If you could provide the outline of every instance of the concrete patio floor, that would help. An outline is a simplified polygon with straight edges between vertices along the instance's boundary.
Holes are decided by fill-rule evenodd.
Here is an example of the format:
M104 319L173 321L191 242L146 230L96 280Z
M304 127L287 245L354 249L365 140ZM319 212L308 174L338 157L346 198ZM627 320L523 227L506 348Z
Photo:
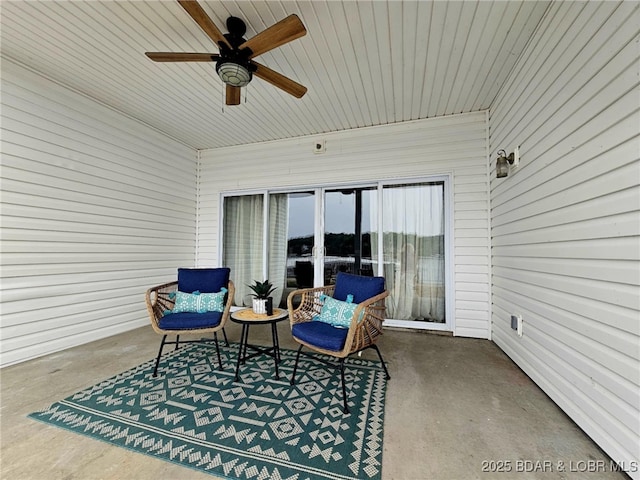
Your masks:
M387 389L384 432L383 479L408 480L496 478L543 479L629 479L625 474L611 470L609 459L493 342L389 329L379 343L391 376ZM7 480L33 479L38 480L70 479L169 480L214 478L209 475L31 420L25 416L75 392L155 357L160 339L149 326L10 367L1 370L0 477ZM287 321L279 324L281 348L295 348ZM268 329L253 326L250 337L251 343L269 344ZM229 341L239 341L240 326L232 324L227 327ZM366 351L364 357L376 359L375 351Z

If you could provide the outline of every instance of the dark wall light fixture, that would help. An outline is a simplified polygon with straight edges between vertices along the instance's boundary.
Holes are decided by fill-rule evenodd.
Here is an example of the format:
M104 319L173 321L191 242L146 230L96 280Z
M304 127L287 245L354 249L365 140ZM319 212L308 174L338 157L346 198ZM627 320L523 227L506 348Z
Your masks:
M519 161L519 148L517 147L512 153L507 156L506 151L502 149L497 152L498 157L496 163L496 178L503 178L508 176L510 170L510 166L514 167L518 165Z

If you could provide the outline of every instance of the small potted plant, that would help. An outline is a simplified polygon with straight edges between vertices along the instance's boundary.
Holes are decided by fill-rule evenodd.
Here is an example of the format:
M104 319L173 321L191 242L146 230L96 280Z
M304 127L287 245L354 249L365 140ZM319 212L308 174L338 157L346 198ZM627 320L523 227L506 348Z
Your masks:
M271 294L276 289L270 281L267 279L262 282L255 280L253 285L246 285L255 293L251 294L253 296L252 307L255 314L263 314L267 313L267 301Z

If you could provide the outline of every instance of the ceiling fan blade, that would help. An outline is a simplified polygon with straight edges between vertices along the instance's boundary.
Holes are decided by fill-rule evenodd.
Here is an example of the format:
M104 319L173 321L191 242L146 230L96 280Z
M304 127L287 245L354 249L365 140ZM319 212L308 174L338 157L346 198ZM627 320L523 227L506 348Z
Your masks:
M196 1L190 0L178 0L178 2L209 37L219 46L220 42L221 42L231 49L231 47L227 40L221 32L202 8Z
M152 60L156 62L216 62L219 58L219 54L205 53L184 53L162 52L145 52L145 55Z
M226 84L226 105L239 105L241 98L241 88Z
M256 66L256 71L252 74L270 83L276 87L281 89L297 98L301 98L307 92L307 88L285 76L259 63L252 61L251 63Z
M240 51L244 48L249 48L252 52L249 58L253 58L303 36L306 34L306 29L297 15L292 14L256 35L239 46Z

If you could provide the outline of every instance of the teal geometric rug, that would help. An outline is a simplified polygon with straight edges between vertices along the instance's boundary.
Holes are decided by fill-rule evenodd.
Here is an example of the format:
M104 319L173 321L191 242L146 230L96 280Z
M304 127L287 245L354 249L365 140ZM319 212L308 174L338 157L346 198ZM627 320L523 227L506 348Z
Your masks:
M237 343L227 347L220 341L224 371L218 371L215 345L189 344L162 357L157 378L152 377L154 359L90 387L29 416L37 420L79 433L119 446L228 479L295 479L381 479L384 406L386 380L378 362L355 357L346 360L346 377L350 414L343 414L339 372L301 355L294 387L289 384L295 358L295 351L281 349L280 380L275 380L273 358L262 355L247 361L241 368L239 382L234 382Z

